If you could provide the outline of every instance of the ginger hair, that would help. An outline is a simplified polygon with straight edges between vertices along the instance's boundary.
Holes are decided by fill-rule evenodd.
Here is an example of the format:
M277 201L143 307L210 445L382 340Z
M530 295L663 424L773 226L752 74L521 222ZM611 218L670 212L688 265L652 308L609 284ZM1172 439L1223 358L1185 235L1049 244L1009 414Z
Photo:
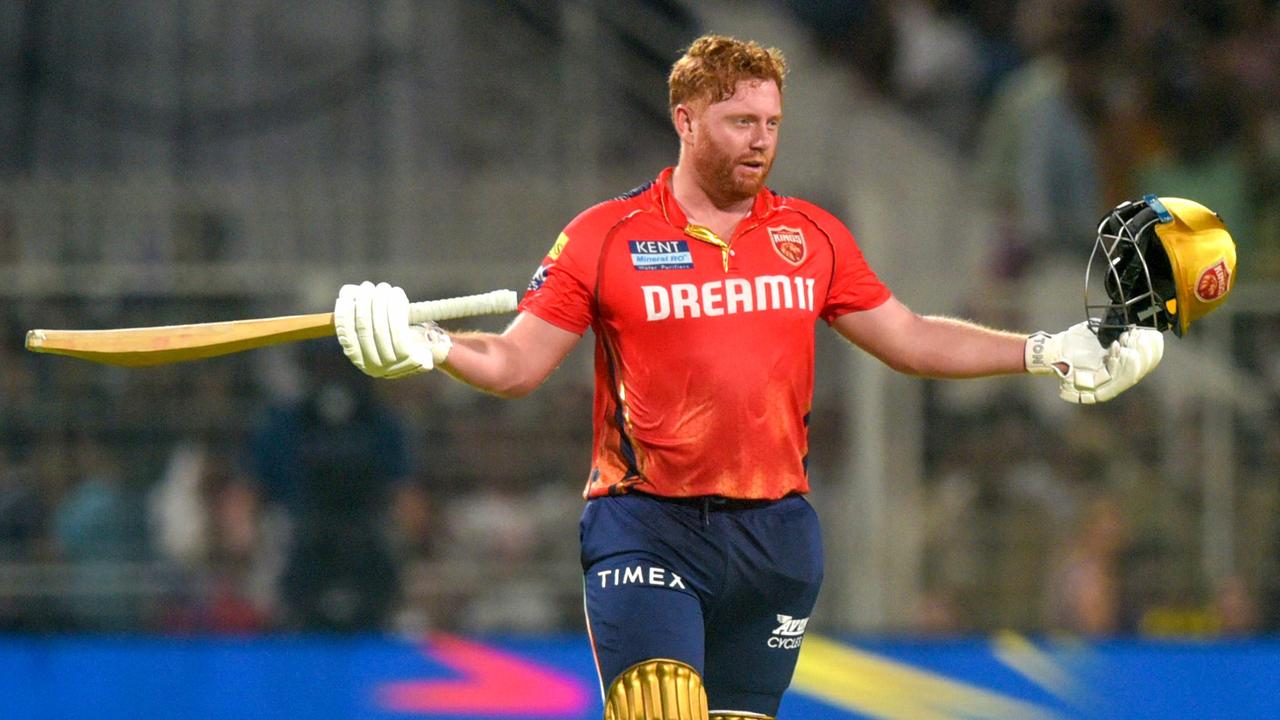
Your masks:
M711 104L730 98L734 93L737 83L745 79L773 80L781 91L788 68L782 52L776 48L765 48L752 41L742 41L726 36L709 34L696 39L673 66L668 79L670 108L674 109L677 105L696 101Z

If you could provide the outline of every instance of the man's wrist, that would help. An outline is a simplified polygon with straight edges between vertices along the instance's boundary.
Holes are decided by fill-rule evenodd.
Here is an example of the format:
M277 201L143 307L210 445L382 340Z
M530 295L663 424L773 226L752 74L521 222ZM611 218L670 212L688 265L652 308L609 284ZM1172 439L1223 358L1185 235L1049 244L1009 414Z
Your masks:
M1026 371L1032 374L1061 374L1053 365L1051 360L1048 356L1052 336L1042 331L1037 331L1027 336L1024 348L1024 363Z
M436 366L438 366L446 362L453 345L452 340L448 333L434 323L426 324L426 339Z

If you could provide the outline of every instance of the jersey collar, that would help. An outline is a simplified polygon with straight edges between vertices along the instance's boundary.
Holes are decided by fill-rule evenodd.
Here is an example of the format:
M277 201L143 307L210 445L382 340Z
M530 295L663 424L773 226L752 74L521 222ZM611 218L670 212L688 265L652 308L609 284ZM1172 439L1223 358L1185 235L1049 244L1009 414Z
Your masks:
M679 205L674 196L671 180L675 167L668 167L660 173L655 182L658 192L658 202L666 220L673 226L681 230L685 229L689 223L687 217ZM743 222L750 223L761 220L774 211L779 201L778 196L766 186L755 197L751 211Z

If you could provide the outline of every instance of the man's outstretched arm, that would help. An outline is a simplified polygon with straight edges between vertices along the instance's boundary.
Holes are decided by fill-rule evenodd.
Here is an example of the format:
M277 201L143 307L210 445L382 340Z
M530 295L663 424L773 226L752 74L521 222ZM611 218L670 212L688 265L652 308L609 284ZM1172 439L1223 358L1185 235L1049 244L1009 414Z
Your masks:
M559 328L528 313L521 313L503 333L462 333L451 335L432 323L414 325L409 322L408 301L403 289L384 283L343 286L335 303L334 320L336 334L344 353L356 367L370 376L391 379L409 376L439 367L452 376L478 389L505 397L522 397L535 389L559 365L580 339L579 335Z
M846 314L836 319L833 326L842 336L899 372L922 377L945 378L965 378L1027 372L1024 353L1027 336L988 328L970 322L944 317L919 315L891 296L887 301L874 309Z
M579 335L562 329L528 313L521 313L503 333L464 333L451 335L452 348L440 368L457 379L479 389L504 397L523 397L537 388L564 359L580 339Z
M882 305L871 310L850 313L836 319L832 326L843 336L898 371L919 376L941 378L967 378L1026 372L1057 376L1060 397L1069 402L1085 404L1107 401L1132 386L1158 365L1163 353L1163 335L1152 328L1131 328L1105 349L1084 321L1056 335L1040 332L1027 336L988 328L966 321L942 317L918 315L892 297Z

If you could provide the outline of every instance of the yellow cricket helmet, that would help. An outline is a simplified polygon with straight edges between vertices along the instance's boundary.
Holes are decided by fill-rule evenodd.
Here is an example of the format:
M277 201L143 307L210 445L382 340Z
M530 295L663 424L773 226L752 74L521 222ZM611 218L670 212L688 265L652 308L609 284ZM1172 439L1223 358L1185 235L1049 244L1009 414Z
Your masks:
M1102 218L1086 275L1086 309L1092 327L1106 346L1131 324L1173 331L1181 337L1192 323L1222 305L1236 281L1236 246L1220 215L1190 199L1146 195L1139 201L1122 203ZM1105 301L1092 302L1090 283L1097 268L1104 276ZM1103 311L1101 317L1092 317L1096 311Z

